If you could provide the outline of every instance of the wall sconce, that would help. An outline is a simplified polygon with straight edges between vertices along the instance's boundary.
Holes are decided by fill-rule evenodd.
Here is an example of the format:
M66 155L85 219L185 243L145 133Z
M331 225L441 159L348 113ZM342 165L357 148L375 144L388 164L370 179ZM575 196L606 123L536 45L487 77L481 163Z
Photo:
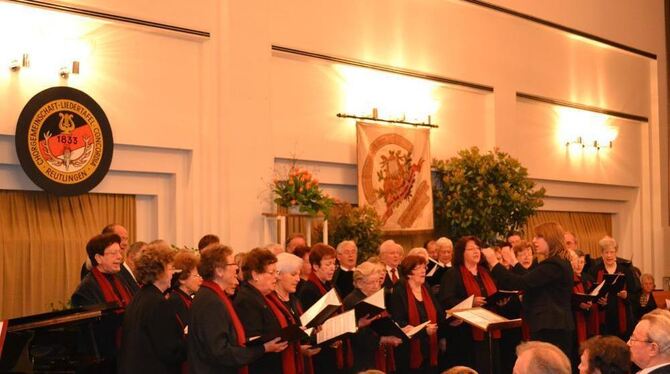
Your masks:
M60 68L59 74L61 78L66 79L70 78L69 77L71 73L72 74L78 75L80 71L80 62L77 60L73 60L72 63L71 67L64 66Z
M389 123L410 125L420 127L438 128L437 124L432 124L430 115L427 116L427 122L417 122L407 121L404 113L400 118L390 119L379 117L379 113L376 107L372 109L372 113L369 115L356 115L344 113L338 113L336 117L343 118L350 118L364 120L368 120L385 122Z
M604 148L609 148L611 149L613 145L613 143L612 141L604 142L599 142L598 140L594 140L593 145L593 147L599 150L599 149Z
M30 66L30 58L28 53L23 53L20 59L14 59L10 62L10 66L9 66L11 71L16 72L20 70L22 68L26 68Z
M607 141L602 141L594 140L591 144L591 142L585 143L580 135L572 140L569 140L565 143L566 147L570 147L572 145L578 145L582 147L582 148L586 148L587 146L595 148L596 150L600 150L602 148L613 148L613 140Z
M579 136L572 140L568 140L565 145L568 147L573 144L578 145L580 145L583 149L585 146L585 144L584 144L581 136Z

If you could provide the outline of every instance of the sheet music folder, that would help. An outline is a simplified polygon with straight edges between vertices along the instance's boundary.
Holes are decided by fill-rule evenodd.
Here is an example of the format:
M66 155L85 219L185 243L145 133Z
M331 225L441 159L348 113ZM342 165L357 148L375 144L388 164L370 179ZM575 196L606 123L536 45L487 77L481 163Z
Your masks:
M354 310L353 309L337 315L327 320L321 325L321 329L317 332L316 337L317 346L327 344L335 340L339 339L343 336L350 333L355 333L357 330L357 321Z
M341 302L334 287L332 288L307 310L300 317L302 325L308 327L315 327L321 325L334 313L342 306Z
M512 319L508 319L481 307L476 307L471 309L458 311L453 312L453 316L475 327L488 332L494 330L513 328L521 326L522 318Z
M389 316L385 316L372 322L370 326L379 336L394 336L402 339L406 341L411 340L414 336L425 328L431 321L427 321L419 325L415 326L412 330L407 333L405 333L399 325L393 320Z
M354 306L356 318L357 320L366 316L373 317L381 313L386 310L385 303L385 299L384 288L382 288L370 296L360 301Z
M246 342L251 345L263 344L276 338L276 337L280 337L282 341L292 342L301 340L304 338L308 338L311 333L313 329L303 330L301 326L296 324L292 324L282 329L278 332L273 334L267 334L259 336L250 337Z

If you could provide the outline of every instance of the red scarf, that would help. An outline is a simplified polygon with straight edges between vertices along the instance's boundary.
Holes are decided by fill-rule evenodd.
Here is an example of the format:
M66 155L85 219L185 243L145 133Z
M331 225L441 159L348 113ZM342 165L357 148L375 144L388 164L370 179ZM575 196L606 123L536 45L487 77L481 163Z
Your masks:
M348 368L353 367L353 352L350 340L346 338L342 340L343 344L336 349L336 361L338 369L342 369L345 368L345 363ZM312 283L317 287L319 291L321 296L325 295L328 291L325 287L321 280L316 276L314 272L311 272L308 278L308 282ZM346 354L346 363L345 360L345 352Z
M482 294L479 284L472 273L464 265L460 265L460 270L461 276L465 289L467 295L475 295L475 297L485 297L493 295L497 292L497 288L493 280L487 270L481 266L477 266L477 271L486 291L486 295ZM472 327L472 333L474 341L483 341L485 336L484 331L474 327ZM502 336L500 330L495 330L490 332L493 339L498 339Z
M303 363L300 351L300 341L298 341L290 344L286 349L281 352L283 374L289 374L296 373L300 374L304 373ZM271 293L264 297L266 303L274 315L282 329L297 323L290 312L274 293Z
M408 321L411 326L416 326L422 323L419 314L416 300L411 290L409 283L407 281L405 285L407 295L408 313ZM410 369L419 369L423 361L423 356L421 352L421 345L419 339L412 339L410 342ZM430 296L425 286L421 285L422 298L428 319L433 323L437 323L437 312ZM438 344L437 334L429 335L430 359L430 366L433 367L437 366Z
M613 297L616 300L617 306L618 323L619 333L624 335L627 331L627 317L626 308L623 300L614 294ZM597 275L597 279L598 285L604 279L605 269L599 269ZM601 308L599 317L601 321L606 321L606 315L605 308ZM623 290L626 290L626 285L624 284ZM608 293L608 303L610 298Z
M246 338L243 326L229 298L221 288L219 285L212 281L204 280L201 285L201 287L205 287L210 289L217 295L224 305L231 319L237 338L237 344L242 347L246 346ZM248 366L243 366L238 369L238 374L248 374Z
M574 312L576 328L577 340L578 343L585 341L588 337L586 320L584 311L577 305ZM586 293L580 276L575 273L574 276L574 280L573 293Z
M103 297L106 302L117 302L121 307L125 308L130 303L131 299L130 294L117 277L113 275L113 285L97 267L93 267L92 270L93 277L103 293ZM120 295L121 299L114 290L115 288Z
M314 374L314 370L312 361L312 357L306 356L304 358L304 362L305 366L304 368L305 374ZM299 301L298 301L294 304L298 315L302 315L304 312L301 305ZM296 322L297 324L301 321L297 320Z

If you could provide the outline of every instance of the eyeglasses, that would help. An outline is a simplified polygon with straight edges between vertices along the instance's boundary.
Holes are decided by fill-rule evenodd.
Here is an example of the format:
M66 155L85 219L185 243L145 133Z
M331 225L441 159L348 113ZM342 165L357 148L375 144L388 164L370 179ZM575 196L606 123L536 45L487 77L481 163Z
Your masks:
M232 266L236 266L235 273L235 274L239 274L240 270L239 266L235 263L230 263L232 264L225 264L224 267Z
M636 339L631 336L628 341L631 342L638 342L647 344L652 343L654 342L648 339L646 340L642 340Z

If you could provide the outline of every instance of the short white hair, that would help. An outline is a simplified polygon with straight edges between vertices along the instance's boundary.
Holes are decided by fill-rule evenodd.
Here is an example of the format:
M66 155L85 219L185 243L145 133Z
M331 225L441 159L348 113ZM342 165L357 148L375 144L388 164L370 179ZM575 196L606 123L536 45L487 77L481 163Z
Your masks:
M285 252L277 254L277 259L276 268L279 273L289 273L296 272L300 271L303 265L303 259L293 254Z
M656 309L642 316L641 321L648 321L649 325L647 334L649 339L650 340L658 345L660 353L666 357L670 356L670 311L663 309Z
M338 244L336 249L337 253L341 253L341 252L344 248L345 247L349 245L353 246L355 250L357 250L357 246L355 242L352 240L347 240L343 241Z
M569 374L572 372L570 362L566 355L557 347L549 343L537 341L528 341L517 346L516 353L519 358L525 353L531 355L525 373L528 374Z
M393 240L389 239L381 243L379 247L379 253L380 255L385 252L396 248L399 248L402 253L403 249L401 245L397 243Z
M429 256L428 252L425 248L421 247L414 247L416 248L412 248L408 253L408 257L410 255L416 255L424 257L427 260Z
M435 241L438 246L449 246L453 248L453 243L449 238L445 237L441 237Z
M601 250L602 251L612 248L616 250L618 247L617 243L615 239L609 236L604 236L598 243Z
M274 254L277 255L283 252L284 252L284 248L281 244L275 243L271 243L266 245L263 248L268 250Z

